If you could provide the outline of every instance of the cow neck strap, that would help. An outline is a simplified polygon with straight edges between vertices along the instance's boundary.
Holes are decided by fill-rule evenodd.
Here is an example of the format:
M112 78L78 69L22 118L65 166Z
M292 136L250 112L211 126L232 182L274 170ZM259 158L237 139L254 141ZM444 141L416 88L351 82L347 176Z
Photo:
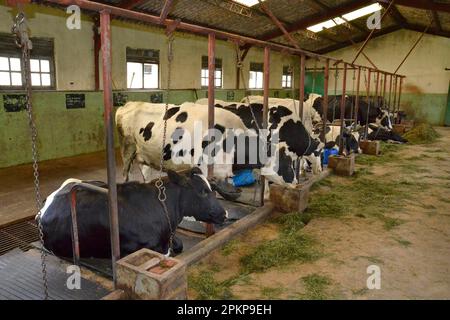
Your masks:
M170 218L169 212L166 203L167 197L166 192L166 188L163 181L162 176L164 169L164 149L166 141L167 127L167 119L166 115L169 107L169 101L171 90L171 76L173 56L173 45L174 37L172 32L168 37L168 52L167 56L168 62L168 71L167 78L166 97L164 119L163 131L161 151L160 158L160 167L158 177L155 183L155 185L158 190L158 199L162 207L167 220L168 225L170 234L169 239L168 248L169 246L169 256L173 249L173 238L177 227L173 228Z

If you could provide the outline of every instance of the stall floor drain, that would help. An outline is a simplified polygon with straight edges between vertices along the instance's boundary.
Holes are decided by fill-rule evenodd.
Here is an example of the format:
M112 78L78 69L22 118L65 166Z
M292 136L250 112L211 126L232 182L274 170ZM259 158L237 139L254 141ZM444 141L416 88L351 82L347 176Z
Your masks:
M5 227L0 228L0 256L14 249L18 248L22 250L22 251L26 251L34 247L32 243L39 240L38 228L34 220L28 220L9 225Z

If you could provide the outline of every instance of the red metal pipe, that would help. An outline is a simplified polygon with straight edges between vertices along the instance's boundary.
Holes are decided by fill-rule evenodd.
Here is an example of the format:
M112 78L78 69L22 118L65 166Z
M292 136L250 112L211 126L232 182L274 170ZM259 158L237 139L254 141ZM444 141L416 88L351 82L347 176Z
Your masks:
M359 104L360 85L361 75L361 67L358 68L357 77L357 86L356 90L355 107L355 129L358 122Z
M351 64L353 65L354 63L367 45L372 36L377 29L375 28L372 29L372 30L361 47L360 48L357 53ZM396 0L391 0L390 4L389 5L381 17L380 22L381 24L381 22L388 13L390 10L395 1Z
M70 198L70 205L72 225L72 243L74 264L79 266L80 257L79 234L78 229L77 216L77 212L76 208L77 198L76 194L79 189L85 189L100 193L106 195L108 194L108 190L104 188L89 184L85 183L77 183L72 186L69 194Z
M304 86L305 88L305 70L306 58L304 54L302 54L300 60L300 76L299 81L300 79L299 88L299 112L300 118L303 123L303 115L304 111L303 108L303 104L305 93Z
M215 121L214 116L215 94L215 36L212 32L208 37L208 128L213 130ZM208 165L208 177L212 178L214 174L214 166L212 163Z
M382 93L383 101L383 106L385 107L384 105L386 96L387 82L387 74L384 74L383 87L383 95Z
M345 126L345 111L346 97L347 67L347 63L344 63L343 80L342 89L342 93L340 111L341 131L339 142L339 152L342 156L344 152L343 135L344 130Z
M265 46L264 51L264 64L263 95L263 103L262 126L263 129L267 129L268 125L268 116L269 96L270 74L270 48ZM262 206L264 203L265 178L265 177L261 175L261 192L260 196L261 198L260 202Z
M110 13L105 10L100 12L100 25L101 31L103 78L104 112L104 122L106 135L107 157L108 198L110 221L112 260L113 279L115 286L117 282L116 273L116 263L120 258L120 245L118 219L117 189L116 180L116 166L115 159L114 136L114 119L112 114L113 110L112 87L111 62L111 42Z
M367 140L368 132L369 117L370 111L370 95L371 77L371 70L369 69L368 68L367 86L367 98L368 108L366 118L365 135L364 139Z
M397 105L396 106L397 100L397 92L398 80L396 76L394 79L394 93L393 108L394 112L395 112Z
M100 74L99 61L101 45L101 41L99 33L99 19L97 16L94 20L93 30L94 52L94 63L95 85L95 89L96 91L100 90Z
M397 112L401 111L400 110L400 102L402 93L403 79L401 76L400 81L399 90L398 103ZM400 124L401 120L398 114L397 113L397 118L396 123L399 124Z
M212 33L208 35L208 127L211 131L214 127L215 121L215 57L215 34ZM209 222L206 226L206 236L209 237L215 233L214 225ZM208 166L208 177L211 178L214 176L214 164L210 163ZM210 141L213 139L210 137Z
M121 8L97 2L85 0L45 0L45 2L61 5L65 7L74 4L83 9L99 12L103 10L107 10L114 16L157 25L169 26L175 23L177 24L177 29L184 31L207 36L211 33L215 34L217 38L233 41L259 47L268 47L275 50L295 55L305 54L306 56L318 59L328 59L331 61L339 61L339 59L318 54L308 51L258 39L244 36L209 28L183 22L178 22L171 19L165 19L161 25L160 22L160 16L151 15L146 13L139 12ZM359 65L352 63L353 66L359 66Z
M321 140L325 143L326 129L327 120L328 108L328 99L329 79L329 74L330 60L326 58L324 73L324 87L323 104L323 108L322 113L323 121L322 136Z
M388 107L390 113L391 107L391 103L392 91L393 79L393 75L390 75L389 90Z

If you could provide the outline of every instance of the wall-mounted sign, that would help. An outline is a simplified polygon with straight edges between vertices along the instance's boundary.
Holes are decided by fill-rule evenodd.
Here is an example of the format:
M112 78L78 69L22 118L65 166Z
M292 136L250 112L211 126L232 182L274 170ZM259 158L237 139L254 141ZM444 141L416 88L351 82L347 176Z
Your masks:
M6 94L4 95L3 96L3 102L4 108L6 112L18 112L24 110L26 110L26 103L27 99L25 94Z
M274 96L275 98L279 98L279 91L274 91Z
M113 103L114 107L119 107L125 105L128 100L128 95L124 94L120 92L115 92L117 93L113 93Z
M154 103L162 103L163 101L163 94L162 92L159 92L151 94L150 99L151 102Z
M66 108L69 109L85 108L85 94L66 94Z
M234 101L235 97L235 95L234 91L227 91L227 101Z

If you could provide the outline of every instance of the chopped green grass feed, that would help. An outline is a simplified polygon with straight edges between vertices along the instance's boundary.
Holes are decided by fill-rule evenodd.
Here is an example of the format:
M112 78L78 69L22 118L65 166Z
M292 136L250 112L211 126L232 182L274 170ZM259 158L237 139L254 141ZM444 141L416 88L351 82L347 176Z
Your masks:
M427 144L435 142L439 136L439 135L430 124L426 123L421 123L414 127L409 131L404 134L403 137L409 141L409 143L416 144Z
M330 278L326 276L320 275L316 273L301 278L305 286L306 293L299 297L310 300L323 300L328 298L327 289L331 284L332 282Z
M275 287L262 287L260 291L262 298L270 300L279 299L281 294L283 293L283 288Z
M228 299L234 298L230 289L230 285L227 283L221 283L215 280L214 273L210 271L207 271L197 275L190 275L188 279L189 286L196 291L198 299L203 300Z
M308 262L313 261L321 257L321 253L315 248L315 241L308 236L297 233L281 233L277 239L267 241L254 248L253 251L240 258L241 267L244 273L259 272L263 272L270 268L275 267L284 266L294 261L301 262Z

